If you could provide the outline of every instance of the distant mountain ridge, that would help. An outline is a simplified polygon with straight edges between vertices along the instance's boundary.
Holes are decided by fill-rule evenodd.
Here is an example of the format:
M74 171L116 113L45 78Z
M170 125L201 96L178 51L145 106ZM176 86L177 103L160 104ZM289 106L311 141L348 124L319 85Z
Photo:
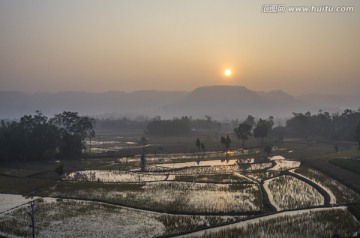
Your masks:
M250 114L259 117L267 117L271 115L276 115L280 117L288 116L295 111L309 110L310 106L281 91L261 92L252 91L242 86L208 86L198 88L191 92L189 94L185 99L172 105L167 106L162 110L177 116L180 116L179 111L183 115L195 115L198 117L202 117L208 115L218 119L227 119L244 118Z
M115 91L101 93L81 92L65 92L55 93L41 92L33 94L16 91L0 91L0 118L18 118L25 114L33 114L36 110L40 110L47 115L52 115L66 110L71 111L77 111L81 114L100 117L145 116L152 117L157 115L167 118L177 117L186 115L201 118L207 115L219 120L226 119L243 119L249 114L259 117L267 117L271 115L275 117L288 117L293 112L302 112L311 111L316 112L321 109L333 112L348 108L357 110L360 106L360 96L331 95L323 96L314 94L294 97L282 91L259 92L253 91L241 86L206 86L197 88L191 92L179 91L164 91L148 90L131 92Z

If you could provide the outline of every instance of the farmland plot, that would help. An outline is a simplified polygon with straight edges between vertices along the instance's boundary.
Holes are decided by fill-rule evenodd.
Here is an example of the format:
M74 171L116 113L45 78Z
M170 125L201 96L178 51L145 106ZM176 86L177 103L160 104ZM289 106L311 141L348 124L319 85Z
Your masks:
M324 197L314 188L308 184L302 181L291 176L281 176L264 181L264 187L268 195L271 202L275 206L278 211L290 209L307 208L305 207L319 206L324 204Z
M238 183L243 182L241 183L249 182L249 180L248 179L244 177L240 177L233 174L199 174L195 175L170 175L170 176L172 180L172 176L174 176L173 180L180 181L191 182L195 182L200 183L198 182L218 183Z
M121 186L112 186L105 190L106 186L97 186L85 188L85 184L83 190L81 187L77 188L76 184L70 183L60 192L56 187L48 194L51 196L58 196L66 198L70 198L87 199L99 201L103 201L145 209L164 212L197 214L198 213L228 213L232 212L239 213L253 211L258 211L262 209L261 194L257 185L253 184L214 184L183 182L152 182L148 183L134 184L130 187L125 187L121 190Z
M238 166L236 165L231 165L229 166L217 166L191 167L181 169L177 170L170 171L171 174L178 175L187 175L206 174L230 174L235 172L238 170Z
M332 204L345 204L349 203L360 202L360 195L356 193L339 182L329 177L314 169L308 168L300 168L295 170L294 171L294 172L303 176L314 182L325 189L329 194L331 199Z
M36 217L36 228L37 237L73 237L75 233L77 237L150 237L162 235L168 235L214 225L238 221L246 217L214 216L184 216L163 214L132 209L102 203L73 200L50 200L50 202L38 200L36 203L37 208ZM0 217L0 234L6 235L10 234L18 236L30 236L31 230L28 226L29 222L28 211L28 207L21 207Z
M30 198L26 198L20 195L2 194L0 194L0 213L2 213L13 208L21 205L32 201L34 199Z
M136 173L120 171L112 170L89 170L85 171L79 171L71 173L63 177L66 180L84 181L99 182L136 182L159 181L167 180L168 176L166 175L162 175L146 173L147 174L140 173Z
M211 152L199 153L184 153L162 154L150 154L146 156L146 160L153 165L154 163L161 167L173 168L173 166L179 167L200 166L226 165L235 164L234 158L237 158L237 156L242 155L242 151L231 151L229 155L224 154L224 152L210 151ZM135 161L139 161L141 156L134 156L136 157L126 158L125 162L126 161L131 162Z
M324 238L328 238L335 234L338 234L342 237L352 237L360 228L360 223L344 208L335 208L313 209L298 211L292 211L249 220L222 227L220 227L187 235L181 237L206 238L224 238L222 237L233 238L261 237L294 238L300 237L309 238L315 237Z
M102 165L96 170L86 170L70 173L64 176L62 181L43 189L39 193L43 196L59 197L65 199L57 202L43 202L38 204L39 214L45 218L39 223L38 237L51 237L70 236L75 233L80 237L145 237L169 235L185 232L249 218L249 214L257 214L269 210L266 206L266 195L278 211L306 208L324 205L324 197L309 184L292 176L284 175L282 171L290 169L316 183L336 199L336 203L359 201L359 196L343 185L314 170L296 169L301 162L287 160L281 156L274 156L268 159L236 158L236 152L225 160L223 152L207 152L201 162L197 153L187 154L152 155L147 158L147 172L139 172L139 157L123 158L107 162L106 166ZM327 222L326 213L306 216L298 218L294 212L290 218L279 213L275 220L267 223L268 217L257 223L242 223L241 228L223 230L213 237L232 237L235 232L250 234L261 237L268 232L277 237L289 237L287 232L298 234L291 225L303 219L315 219L315 224L323 229L334 221ZM25 208L21 207L0 215L0 231L22 236L29 235L29 228L24 225L29 219ZM352 224L350 229L344 228L342 235L347 233L358 225L349 222L349 214L341 208L336 215ZM286 229L279 228L276 224L291 224ZM94 224L88 231L84 228L88 223ZM81 199L87 201L71 200L67 199ZM322 224L317 218L322 216ZM309 226L309 234L314 227ZM267 193L263 194L262 185ZM14 228L9 228L12 224L16 224Z
M164 164L160 164L157 166L168 168L183 168L187 167L206 166L223 166L234 165L236 164L236 160L210 160L208 161L201 161L195 162L197 161L191 162L178 163Z
M150 199L153 195L157 197L156 201L158 205L165 204L174 204L177 208L178 211L188 213L194 211L201 213L222 213L237 212L258 211L262 209L261 196L257 186L253 184L238 185L218 184L205 184L178 182L166 182L162 183L149 183L143 188L149 193L143 193L141 196L144 201Z

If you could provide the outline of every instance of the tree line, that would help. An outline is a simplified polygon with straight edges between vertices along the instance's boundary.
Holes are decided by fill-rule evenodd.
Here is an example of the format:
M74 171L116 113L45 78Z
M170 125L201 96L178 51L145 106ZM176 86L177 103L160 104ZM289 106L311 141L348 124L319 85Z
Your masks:
M264 138L268 136L272 129L274 124L274 119L271 115L268 119L263 119L261 118L256 121L254 117L250 115L249 115L246 120L240 123L234 130L234 132L238 139L242 140L242 147L245 147L245 141L248 140L252 135L256 138L260 138L263 143Z
M145 134L163 136L177 136L186 135L190 133L191 132L191 128L190 119L186 116L181 118L176 118L169 120L162 120L159 118L155 118L147 124L147 126L145 130Z
M356 136L356 129L360 122L360 111L355 111L347 109L341 113L329 114L331 113L320 111L316 114L311 114L310 112L302 113L293 113L293 117L289 119L284 127L279 127L278 130L283 130L283 135L287 137L293 137L306 138L310 137L317 136L333 140L354 140Z
M270 137L281 140L285 137L302 138L320 137L331 140L345 140L352 141L356 140L360 144L360 110L356 111L347 109L340 113L331 114L320 110L316 115L309 112L303 113L293 113L292 117L287 119L285 125L274 127L274 117L271 116L266 119L260 118L256 119L250 115L235 127L234 132L238 139L242 141L242 147L244 147L247 140L251 137L257 138L262 142L266 137ZM221 123L211 119L212 118L207 116L205 120L201 119L194 120L190 117L175 118L170 120L163 120L159 117L155 118L147 124L145 131L149 135L172 136L185 135L190 134L192 130L196 130L194 126L199 124L203 126L202 128L221 129ZM219 141L228 149L231 142L226 136ZM198 142L197 147L199 151Z
M45 160L57 158L68 159L74 159L80 157L85 146L84 142L86 137L94 137L95 133L93 129L93 119L85 116L79 116L77 112L71 112L65 111L61 114L57 114L52 118L45 117L39 110L33 115L25 115L18 121L6 122L2 119L0 127L0 163L5 163L17 161L30 161Z
M356 111L347 109L340 113L331 114L328 112L324 112L320 110L317 114L311 114L310 112L302 113L293 113L292 117L286 120L286 124L283 126L278 126L273 129L274 123L272 116L267 119L259 119L256 121L254 117L250 115L234 129L234 132L238 138L242 141L242 146L244 147L246 141L252 136L259 138L262 140L268 136L278 139L283 139L284 137L303 138L319 137L331 140L345 140L352 141L356 140L359 144L360 149L360 110Z
M95 130L102 131L116 131L120 133L124 131L129 131L135 130L139 131L144 131L148 134L155 135L170 136L183 135L189 133L193 130L197 131L214 130L219 130L221 127L221 123L214 120L209 116L205 116L205 118L201 119L196 119L189 117L176 118L165 120L158 116L151 119L144 117L139 117L134 119L130 119L125 117L121 118L96 119ZM179 126L183 129L187 129L184 131L176 130L175 126Z

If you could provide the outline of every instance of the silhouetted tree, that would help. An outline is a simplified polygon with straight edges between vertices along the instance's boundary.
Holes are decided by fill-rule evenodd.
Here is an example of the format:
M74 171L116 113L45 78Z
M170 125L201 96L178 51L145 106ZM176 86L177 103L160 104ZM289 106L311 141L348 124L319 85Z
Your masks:
M244 123L240 123L237 128L234 129L234 131L238 139L240 139L242 142L242 146L244 149L245 143L245 141L249 139L249 138L252 134L251 132L252 126L246 122L242 122Z
M146 165L145 152L145 147L147 144L147 139L145 137L141 137L140 142L140 143L142 146L142 151L140 163L141 170L143 173L146 169Z
M231 142L232 144L232 142L229 136L227 134L226 138L222 136L221 139L220 143L221 142L223 144L224 144L226 152L227 150L228 152Z
M270 146L266 146L264 149L264 151L267 155L268 157L270 155L272 151L272 147Z
M63 114L59 114L50 120L39 111L36 111L35 115L26 115L21 117L19 121L7 122L2 121L0 127L0 163L5 163L13 161L28 161L52 159L56 156L63 156L71 158L80 156L82 151L83 145L82 143L87 135L94 134L92 127L92 119L78 116L77 113L64 112Z
M251 126L251 130L256 124L255 119L253 116L249 115L248 116L244 122Z
M59 130L56 126L52 125L48 122L48 118L44 116L41 112L37 111L35 115L26 115L20 118L19 122L11 122L6 123L2 121L0 129L0 162L8 162L16 160L25 161L39 160L50 159L54 155L55 155L60 141Z
M232 142L229 136L227 134L226 141L226 146L228 150L230 146L230 145Z
M196 141L196 146L199 153L200 149L201 143L199 138L198 137Z
M324 112L320 110L318 114L313 115L309 112L305 113L293 113L293 117L286 121L286 125L282 131L284 136L293 137L299 137L306 138L310 136L314 136L326 138L333 140L354 140L354 132L360 120L360 111L354 111L346 108L342 114L336 113L331 115L327 112Z
M274 124L273 119L273 117L269 117L268 121L260 118L257 123L255 128L254 129L254 137L257 138L261 138L261 142L263 142L263 140L268 134L272 128L273 124Z
M175 118L171 120L161 120L155 119L148 123L148 124L145 131L146 134L164 136L186 135L190 133L191 131L190 119L187 117L182 117L181 119L177 118Z
M360 120L356 128L355 134L355 138L358 143L359 147L360 150Z
M302 113L293 113L293 117L286 121L286 124L287 134L294 135L296 135L304 138L308 137L311 131L311 114L312 113L308 112L304 114Z
M61 140L60 151L60 155L65 158L70 157L75 158L80 157L83 149L85 149L85 145L84 142L86 137L94 137L95 135L93 128L94 119L84 116L79 116L77 112L64 111L64 112L60 114L56 114L54 118L49 121L60 129Z
M142 153L141 156L140 165L142 173L143 172L146 170L146 164L145 153Z
M63 158L72 158L70 159L78 158L80 157L84 148L84 146L82 142L81 137L77 135L73 135L66 133L62 131L61 136L61 141L59 149L59 156Z

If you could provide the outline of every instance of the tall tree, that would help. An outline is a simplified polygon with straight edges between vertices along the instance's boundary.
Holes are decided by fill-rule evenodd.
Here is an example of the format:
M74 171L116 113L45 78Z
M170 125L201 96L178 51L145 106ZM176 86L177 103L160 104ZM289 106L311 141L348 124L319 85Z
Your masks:
M270 146L266 146L264 149L264 151L267 155L268 157L270 155L272 151L272 147Z
M148 143L146 138L145 137L141 137L140 142L142 146L142 151L140 163L141 170L143 173L146 169L146 165L145 152L145 148L147 144Z
M64 111L64 112L60 114L56 114L54 118L50 120L50 122L60 128L61 136L60 155L65 158L69 157L76 158L80 157L82 151L85 147L84 141L86 137L94 137L95 133L93 129L93 125L94 119L84 116L79 116L77 112Z
M65 111L64 112L60 114L56 114L54 118L50 121L53 123L63 130L67 133L71 135L75 135L79 137L83 140L88 136L92 135L93 137L95 134L93 127L94 119L84 116L79 116L78 112L73 112Z
M187 117L183 117L181 118L175 118L171 120L162 120L154 119L148 123L147 128L146 126L145 132L146 134L164 136L185 135L190 133L191 132L191 128L190 119Z
M223 144L224 144L226 152L227 151L228 151L230 147L230 145L232 142L229 136L228 135L225 137L221 136L221 140L219 141Z
M256 124L256 122L254 117L250 115L248 115L248 116L244 122L245 122L251 126L252 129Z
M273 119L273 117L269 117L269 119L268 120L262 119L260 118L257 123L255 128L254 129L254 137L257 138L261 138L261 142L263 142L263 139L268 135L274 124Z
M201 143L199 138L198 137L196 141L196 146L199 153L200 149Z
M256 127L254 129L254 137L257 138L261 138L262 142L264 140L262 139L268 135L268 128L266 122L266 120L260 119L259 120L257 123Z
M242 146L244 149L245 143L245 141L249 139L249 138L252 134L251 129L252 131L252 126L245 121L245 122L239 124L237 128L234 129L234 131L238 139L242 141Z
M92 127L92 121L90 118L77 116L77 113L69 113L59 114L50 120L39 111L36 111L36 115L26 115L20 118L18 122L15 121L6 123L2 120L0 127L0 161L5 163L13 161L26 161L52 159L56 156L69 157L77 157L81 155L83 145L83 141L87 135L94 134ZM73 116L71 120L66 116ZM78 117L76 121L72 119Z
M229 136L230 135L227 135L226 140L226 149L229 150L230 146L230 145L232 142Z

